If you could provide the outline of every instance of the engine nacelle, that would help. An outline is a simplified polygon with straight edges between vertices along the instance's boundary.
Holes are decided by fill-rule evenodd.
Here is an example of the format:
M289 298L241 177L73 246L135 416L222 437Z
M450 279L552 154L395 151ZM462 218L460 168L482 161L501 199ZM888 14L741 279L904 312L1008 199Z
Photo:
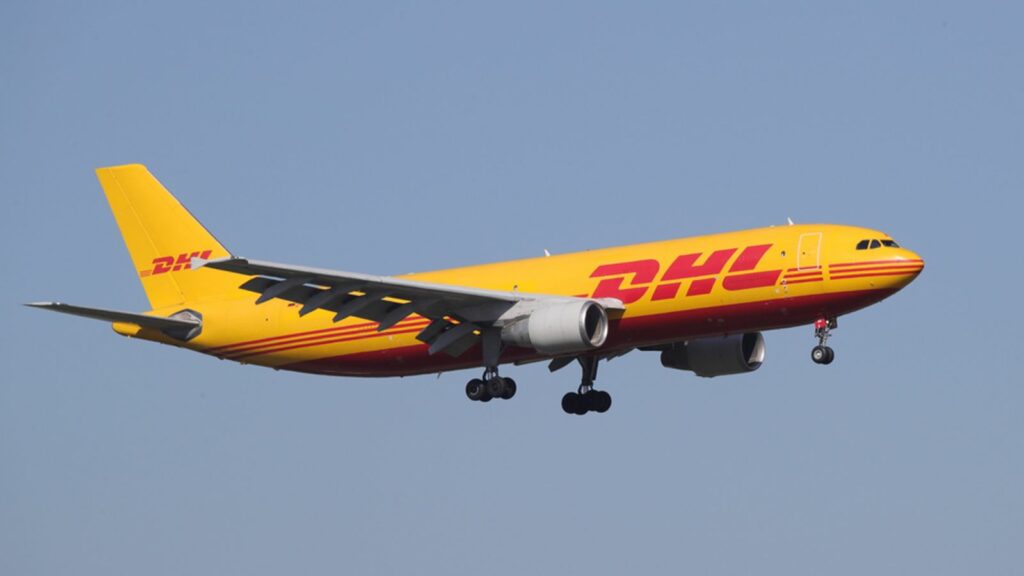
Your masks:
M532 348L541 353L551 355L586 351L599 347L604 343L608 333L608 318L605 309L598 303L591 301L582 301L549 305L536 309L526 316L507 324L502 328L501 337L503 341L519 346Z
M661 357L662 365L668 368L694 371L698 376L707 377L751 372L759 368L764 360L766 351L764 339L760 332L736 334L721 337L704 338L674 344L662 352Z

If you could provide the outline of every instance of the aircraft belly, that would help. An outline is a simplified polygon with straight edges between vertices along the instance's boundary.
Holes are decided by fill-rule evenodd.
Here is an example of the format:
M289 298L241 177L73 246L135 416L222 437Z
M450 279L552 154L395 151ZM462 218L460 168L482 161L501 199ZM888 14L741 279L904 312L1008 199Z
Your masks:
M835 293L819 293L676 311L640 316L628 316L611 322L608 340L601 350L607 352L641 346L647 346L687 339L729 333L770 330L808 324L822 315L835 316L848 313L875 303L892 294L892 290L860 290ZM331 346L312 347L309 355L280 358L275 367L288 370L330 375L383 377L433 373L483 366L479 346L475 346L456 358L443 353L430 356L427 351L427 346L415 340L413 333L403 338L359 348L350 345L342 349ZM509 348L502 354L501 363L546 359L532 350L520 348Z

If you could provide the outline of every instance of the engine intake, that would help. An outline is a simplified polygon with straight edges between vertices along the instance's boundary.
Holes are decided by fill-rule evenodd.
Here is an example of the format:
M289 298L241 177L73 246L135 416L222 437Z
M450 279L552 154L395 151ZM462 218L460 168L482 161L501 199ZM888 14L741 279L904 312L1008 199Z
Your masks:
M707 377L752 372L760 367L765 357L766 349L763 337L758 331L754 333L734 334L723 337L703 338L674 344L669 348L662 351L661 358L662 365L668 368L694 371L698 376Z
M501 336L503 341L519 346L532 348L541 353L550 355L587 351L603 345L608 333L608 318L605 309L598 303L591 301L583 301L550 305L534 310L528 315L505 325L502 329Z

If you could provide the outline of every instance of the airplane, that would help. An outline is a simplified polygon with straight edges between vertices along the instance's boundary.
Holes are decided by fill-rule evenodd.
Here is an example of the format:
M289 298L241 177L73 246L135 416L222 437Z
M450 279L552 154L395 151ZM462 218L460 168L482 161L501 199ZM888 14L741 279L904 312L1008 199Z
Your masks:
M812 324L817 342L810 355L816 364L829 365L836 355L827 343L839 317L881 301L911 283L923 270L924 260L882 232L866 228L827 224L787 225L562 254L398 276L383 276L253 260L229 252L142 164L100 168L96 171L152 309L136 313L42 301L26 305L109 322L117 334L180 347L223 359L282 370L338 376L402 376L476 368L484 371L465 385L466 397L481 402L514 397L517 383L498 374L500 365L547 361L552 372L577 362L583 372L579 386L562 397L562 410L568 414L604 413L611 407L611 395L594 387L599 363L635 350L659 352L661 365L707 377L755 372L766 358L764 331Z

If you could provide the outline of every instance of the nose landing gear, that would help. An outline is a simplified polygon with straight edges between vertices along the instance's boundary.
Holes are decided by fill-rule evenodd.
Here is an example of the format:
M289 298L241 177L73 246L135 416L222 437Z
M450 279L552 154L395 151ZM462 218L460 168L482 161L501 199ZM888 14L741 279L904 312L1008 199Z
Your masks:
M811 356L813 362L825 365L830 364L834 359L835 355L833 349L826 345L830 335L831 330L837 327L837 320L834 318L829 319L821 318L814 322L815 331L815 335L820 343L812 349Z

